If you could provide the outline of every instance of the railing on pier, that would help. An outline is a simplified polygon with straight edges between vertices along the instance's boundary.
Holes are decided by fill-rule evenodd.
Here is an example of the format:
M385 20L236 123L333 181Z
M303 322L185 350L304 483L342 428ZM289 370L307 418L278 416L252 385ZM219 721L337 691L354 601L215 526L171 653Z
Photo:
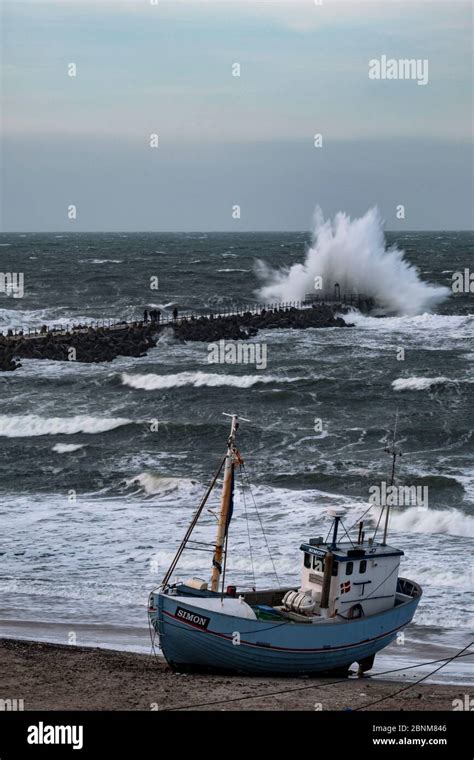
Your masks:
M149 318L147 324L158 326L166 326L179 324L183 322L198 320L203 317L207 319L220 319L247 315L259 315L263 312L269 312L307 309L317 305L362 307L368 310L374 304L371 298L361 294L354 294L344 295L337 299L319 294L308 294L303 301L276 302L263 304L259 303L233 305L223 308L217 307L206 312L186 311L175 318L172 313L162 311L159 319L154 321ZM70 322L49 327L43 324L40 328L9 329L6 334L0 332L0 337L17 338L34 338L49 335L64 335L93 330L114 330L127 329L133 326L140 326L144 324L143 318L128 320L115 320L109 319L95 320L79 323Z
M365 294L360 293L340 294L329 295L317 293L309 293L311 294L306 294L303 303L307 305L315 303L319 304L334 305L370 309L375 305L373 298Z

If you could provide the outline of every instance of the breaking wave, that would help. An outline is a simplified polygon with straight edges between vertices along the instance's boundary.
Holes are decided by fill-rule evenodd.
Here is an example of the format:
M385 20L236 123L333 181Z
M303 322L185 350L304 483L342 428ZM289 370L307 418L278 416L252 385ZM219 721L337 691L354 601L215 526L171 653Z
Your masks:
M304 263L275 270L259 259L256 265L256 275L264 282L257 295L262 302L274 300L283 301L304 300L305 294L315 292L315 277L322 277L322 292L333 293L335 283L339 283L341 294L360 293L370 296L389 313L412 315L429 311L450 294L449 288L427 284L420 279L417 269L404 259L404 252L395 246L386 247L382 220L377 208L370 209L363 217L352 220L346 213L338 212L333 221L324 219L320 208L315 211L313 238Z
M80 433L94 434L106 432L121 426L131 424L132 420L125 418L101 418L84 415L63 418L59 417L46 418L35 415L16 416L0 415L0 436L11 438L62 434L69 435Z
M436 377L420 377L398 378L392 382L392 386L395 391L414 390L426 390L438 385L444 385L455 382L444 376L440 376Z
M452 535L473 538L474 536L474 518L458 510L454 509L434 510L421 507L413 507L402 511L392 510L390 520L392 528L396 531Z
M83 448L85 444L69 444L59 443L52 446L52 451L60 454L65 453L71 453L79 450Z
M248 272L252 271L250 269L232 268L225 268L223 269L218 269L217 271L221 273L241 272Z
M0 309L0 330L5 332L9 329L17 330L20 329L28 330L28 328L37 329L46 324L50 327L57 327L66 325L71 321L69 316L58 316L58 310L54 308L45 308L47 309L30 310L8 309ZM74 316L74 322L79 323L84 323L92 321L91 317L79 316Z
M123 384L135 389L150 391L189 386L196 387L221 387L225 386L246 389L259 383L294 382L302 378L282 378L271 375L266 376L260 375L234 375L211 373L197 371L195 372L183 372L169 375L145 374L132 375L128 373L122 373L121 378Z
M93 258L91 259L80 259L78 263L102 264L106 264L108 263L119 264L124 262L122 260L112 259L103 259Z
M424 336L429 331L439 340L439 331L443 330L443 336L449 335L469 337L474 335L474 315L457 315L435 314L427 312L412 316L390 317L382 319L365 315L356 311L352 311L342 317L348 322L354 323L359 327L381 332L422 331Z
M140 491L144 492L147 495L159 495L164 497L171 494L189 497L195 494L201 494L202 490L202 486L196 480L173 477L165 477L150 473L145 472L125 481L127 487L138 486Z

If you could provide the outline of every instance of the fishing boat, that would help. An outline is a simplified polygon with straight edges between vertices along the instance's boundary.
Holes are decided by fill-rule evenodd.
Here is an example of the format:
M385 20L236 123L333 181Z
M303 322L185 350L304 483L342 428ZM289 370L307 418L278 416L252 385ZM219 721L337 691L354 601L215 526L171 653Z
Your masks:
M377 543L376 534L366 537L363 520L356 525L357 534L352 539L343 522L344 509L329 509L330 527L327 537L308 538L301 543L301 567L299 585L258 590L226 585L226 564L229 529L233 512L236 473L245 466L236 445L239 417L233 413L226 452L196 511L174 558L159 587L150 594L148 611L152 632L158 636L160 648L169 665L177 671L204 670L273 675L328 673L345 673L357 662L360 675L373 667L375 654L394 640L401 629L411 622L422 594L420 586L415 582L399 576L399 566L403 551L387 544L389 508L385 507L383 539ZM185 548L202 548L200 541L193 545L192 533L223 470L223 480L216 536L211 548L212 562L209 581L194 577L184 581L173 581L173 575ZM392 483L398 452L394 442L386 450L393 456Z

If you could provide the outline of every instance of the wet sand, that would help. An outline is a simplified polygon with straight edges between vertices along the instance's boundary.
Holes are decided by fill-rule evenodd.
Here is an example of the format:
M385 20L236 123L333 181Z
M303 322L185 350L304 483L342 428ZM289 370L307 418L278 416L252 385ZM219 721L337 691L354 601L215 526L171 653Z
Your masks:
M327 677L313 678L246 677L226 675L176 674L171 671L161 657L102 649L6 639L0 639L0 698L23 699L25 710L261 710L268 711L277 710L334 711L362 709L375 710L421 711L427 710L452 711L454 699L464 699L464 686L426 683L414 685L399 695L394 694L411 683L405 678L398 682L380 680L372 677L341 679Z

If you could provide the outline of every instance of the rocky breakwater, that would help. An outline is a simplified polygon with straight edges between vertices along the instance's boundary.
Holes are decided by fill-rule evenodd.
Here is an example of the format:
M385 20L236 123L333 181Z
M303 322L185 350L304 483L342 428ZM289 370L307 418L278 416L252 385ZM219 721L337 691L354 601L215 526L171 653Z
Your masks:
M48 359L58 361L75 361L89 363L111 361L118 356L144 356L150 348L156 346L159 334L164 330L171 330L178 341L198 341L212 343L222 339L236 341L251 338L261 329L297 329L347 326L343 319L334 316L333 309L327 305L319 305L299 310L294 307L245 312L237 314L214 315L184 317L164 324L135 322L131 324L125 323L109 327L81 326L70 331L49 330L44 325L39 334L31 335L23 334L0 336L0 371L12 371L21 366L15 359L19 358L38 359Z
M69 332L45 332L37 336L17 336L14 342L10 342L11 352L17 357L36 359L47 359L59 361L75 361L89 363L111 361L118 356L144 356L148 349L156 345L155 330L149 325L143 326L137 323L113 328L83 328Z
M347 323L340 317L335 317L332 307L325 305L320 305L300 310L294 307L284 309L262 310L258 312L246 312L236 315L204 316L183 321L173 325L173 329L176 339L186 341L195 341L214 342L221 339L234 340L246 339L255 335L261 329L298 329L332 327L348 327Z
M14 360L15 350L14 345L7 339L1 336L0 337L0 372L13 371L22 365Z

